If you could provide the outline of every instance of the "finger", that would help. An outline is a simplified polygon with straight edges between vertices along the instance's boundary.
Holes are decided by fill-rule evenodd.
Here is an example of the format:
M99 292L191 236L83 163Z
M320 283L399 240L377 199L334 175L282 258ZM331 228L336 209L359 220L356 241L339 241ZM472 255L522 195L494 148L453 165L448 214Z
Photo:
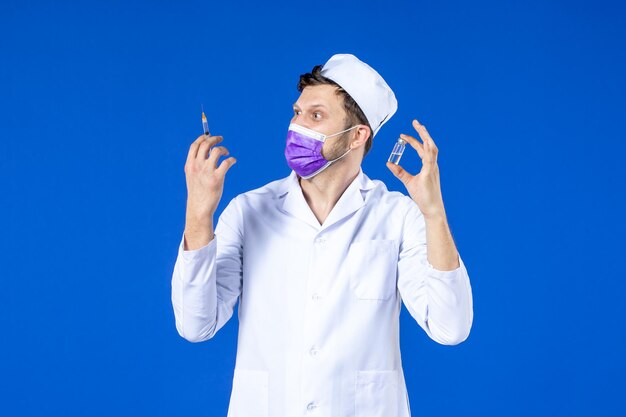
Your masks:
M206 159L208 151L214 145L223 141L223 136L210 136L202 135L199 137L204 139L204 141L201 141L198 150L197 154L195 157L200 160ZM201 146L207 144L204 146L202 154L200 151Z
M400 138L401 138L407 142L417 151L420 158L423 158L424 149L424 145L418 141L418 140L411 136L404 134L400 134Z
M200 145L205 139L205 135L201 135L203 136L200 136L191 144L189 149L187 158L187 162L192 161L190 160L195 159Z
M400 166L388 161L386 164L387 166L394 175L395 176L406 186L408 182L414 177L406 171Z
M197 154L195 158L198 164L202 164L206 161L207 155L209 151L210 146L208 140L204 140L199 146Z
M423 167L433 164L435 161L435 156L433 153L432 146L429 141L425 141L424 144L424 150L425 148L424 156L422 160Z
M428 177L432 171L433 167L434 164L426 161L426 162L423 163L419 173L418 175L423 175L423 177Z
M430 143L428 144L434 145L434 141L432 138L424 125L420 123L415 119L413 121L413 125L420 135L420 136L425 143Z
M218 160L221 155L228 155L229 153L228 149L226 147L222 146L216 146L211 149L208 159L208 164L211 169L214 170L216 169L217 163Z
M434 141L426 129L424 125L420 124L416 119L413 121L413 125L416 130L422 139L424 146L425 152L425 156L426 157L422 158L423 162L434 163L437 157L438 149L435 144Z
M220 175L225 175L232 165L233 165L238 161L233 157L229 157L221 162L221 163L215 172L222 174Z
M222 142L223 137L219 136L205 136L205 141L200 144L197 155L196 154L196 159L198 163L203 163L207 159L207 155L210 151L211 147L218 143Z
M211 147L218 143L222 142L223 141L223 137L221 136L210 136L204 135L204 136L209 143Z
M437 158L438 150L434 143L433 139L429 139L428 142L428 151L430 155L430 160L432 163L436 163Z

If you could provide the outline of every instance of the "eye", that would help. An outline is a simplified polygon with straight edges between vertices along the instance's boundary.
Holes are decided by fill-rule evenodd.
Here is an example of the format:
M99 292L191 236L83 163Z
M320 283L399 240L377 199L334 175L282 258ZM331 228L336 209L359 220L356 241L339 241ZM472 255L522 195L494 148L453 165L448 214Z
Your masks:
M294 108L293 110L295 115L297 115L301 112L300 111Z
M317 120L321 119L322 116L320 112L316 112L313 114L313 118Z

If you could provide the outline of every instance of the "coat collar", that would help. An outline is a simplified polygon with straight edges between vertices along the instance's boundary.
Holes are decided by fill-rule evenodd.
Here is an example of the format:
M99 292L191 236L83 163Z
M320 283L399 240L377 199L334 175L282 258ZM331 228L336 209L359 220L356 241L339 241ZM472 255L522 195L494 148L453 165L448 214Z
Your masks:
M358 210L365 205L365 197L368 191L377 185L365 175L361 167L359 173L341 196L322 225L320 225L305 199L296 173L292 170L289 176L284 179L279 190L279 198L282 198L282 210L289 213L320 231L326 229L336 223Z

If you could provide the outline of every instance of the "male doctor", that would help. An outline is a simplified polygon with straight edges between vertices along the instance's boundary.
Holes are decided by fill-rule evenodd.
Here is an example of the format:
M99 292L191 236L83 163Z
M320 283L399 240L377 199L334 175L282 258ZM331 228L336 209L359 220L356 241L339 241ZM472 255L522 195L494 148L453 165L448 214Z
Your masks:
M226 172L237 161L231 156L216 165L220 156L228 154L220 136L200 136L190 147L185 167L188 196L185 227L172 277L172 300L178 334L192 343L211 339L231 317L238 299L239 338L228 417L401 417L411 416L402 364L399 340L401 301L428 336L440 344L455 345L468 338L473 319L472 294L467 270L456 248L447 223L440 186L436 145L424 126L414 119L413 125L422 141L407 135L401 135L420 156L423 168L415 177L389 161L386 166L403 182L410 196L388 190L381 181L369 179L360 166L376 134L397 110L396 97L381 75L351 54L338 54L299 78L298 89L301 93L293 107L294 113L287 132L285 155L291 174L259 188L235 196L220 215L214 232L212 220L221 197Z

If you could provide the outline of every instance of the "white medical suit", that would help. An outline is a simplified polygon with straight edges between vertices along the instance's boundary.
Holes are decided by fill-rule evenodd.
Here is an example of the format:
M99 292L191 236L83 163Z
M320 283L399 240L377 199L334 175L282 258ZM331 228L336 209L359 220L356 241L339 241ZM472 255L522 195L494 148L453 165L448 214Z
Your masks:
M399 339L399 318L402 301L420 327L436 342L448 345L458 344L468 337L473 319L472 293L468 273L459 255L459 268L449 271L437 270L428 263L424 217L414 200L399 192L390 192L381 181L371 180L360 170L321 226L307 204L294 171L289 176L238 196L231 200L218 219L214 239L201 249L185 251L181 240L172 278L172 300L178 334L189 341L198 342L212 338L231 317L237 300L239 325L238 343L228 417L409 417L410 409L402 366Z

